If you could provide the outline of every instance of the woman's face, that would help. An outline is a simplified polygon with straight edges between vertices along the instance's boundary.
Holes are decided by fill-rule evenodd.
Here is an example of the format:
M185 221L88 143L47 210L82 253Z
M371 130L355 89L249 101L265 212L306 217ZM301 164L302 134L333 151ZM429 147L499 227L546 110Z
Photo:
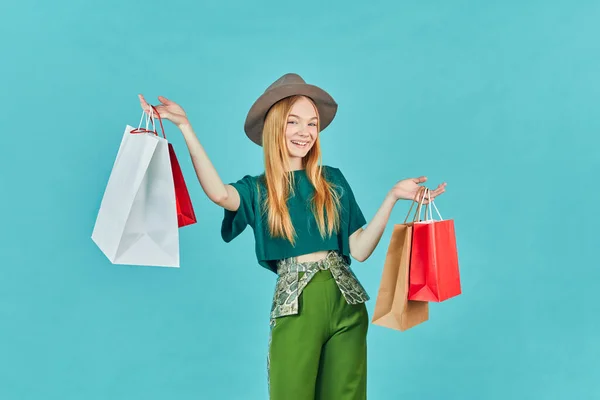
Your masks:
M301 160L308 152L312 147L318 136L317 127L318 118L316 110L311 101L304 96L294 103L286 123L285 135L289 154L291 158Z

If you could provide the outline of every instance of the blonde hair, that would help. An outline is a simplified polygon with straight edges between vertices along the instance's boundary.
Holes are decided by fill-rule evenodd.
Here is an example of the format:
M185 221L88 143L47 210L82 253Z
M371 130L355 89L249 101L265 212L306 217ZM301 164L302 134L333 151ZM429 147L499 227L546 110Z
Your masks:
M262 143L264 151L265 169L263 181L267 189L267 196L264 202L262 212L268 214L268 225L271 236L285 238L295 246L295 231L288 211L287 200L294 191L294 174L288 172L289 157L285 131L289 115L293 106L302 96L292 96L281 100L271 107L265 118ZM315 189L311 201L311 208L316 220L318 228L322 238L338 231L340 225L339 214L340 197L331 184L322 176L321 154L319 134L312 147L304 158L303 163L308 179ZM309 99L313 105L318 117L318 111L313 101ZM320 129L319 121L316 129Z

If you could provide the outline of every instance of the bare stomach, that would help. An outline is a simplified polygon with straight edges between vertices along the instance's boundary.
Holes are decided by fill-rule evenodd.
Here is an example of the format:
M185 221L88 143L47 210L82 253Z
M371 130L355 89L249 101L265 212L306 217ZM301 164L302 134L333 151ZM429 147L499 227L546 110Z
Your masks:
M323 259L327 256L328 252L329 251L317 251L319 252L310 253L301 255L297 257L297 261L300 262L311 262L318 261Z

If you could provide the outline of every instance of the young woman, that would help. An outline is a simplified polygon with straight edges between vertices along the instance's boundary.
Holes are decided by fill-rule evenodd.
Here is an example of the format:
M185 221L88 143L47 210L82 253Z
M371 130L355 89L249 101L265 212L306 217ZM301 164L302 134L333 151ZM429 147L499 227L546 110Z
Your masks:
M350 268L351 257L362 262L369 257L379 242L394 205L400 199L415 200L426 177L401 180L391 188L373 219L367 224L351 188L340 169L321 165L320 133L333 121L338 106L329 94L317 86L307 84L298 74L286 74L270 85L251 107L245 123L245 132L252 141L263 147L265 172L258 176L246 176L234 183L224 184L196 136L184 111L179 105L163 97L156 109L160 117L174 122L183 133L201 186L209 198L225 210L220 234L226 242L231 241L249 225L254 229L256 259L260 265L278 274L271 312L271 332L268 351L269 391L271 400L366 400L366 338L369 322L365 302L370 298ZM431 200L445 191L445 183L430 192ZM150 107L140 94L141 107L149 113Z

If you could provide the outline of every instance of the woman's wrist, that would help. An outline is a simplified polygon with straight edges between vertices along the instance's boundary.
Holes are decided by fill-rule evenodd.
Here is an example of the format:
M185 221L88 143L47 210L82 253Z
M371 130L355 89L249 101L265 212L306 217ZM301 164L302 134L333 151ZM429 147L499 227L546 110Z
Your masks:
M399 200L400 200L394 193L393 191L389 191L385 199L385 202L388 202L392 204L393 205Z
M177 125L178 129L183 133L193 132L193 130L189 121L187 119L186 121Z

